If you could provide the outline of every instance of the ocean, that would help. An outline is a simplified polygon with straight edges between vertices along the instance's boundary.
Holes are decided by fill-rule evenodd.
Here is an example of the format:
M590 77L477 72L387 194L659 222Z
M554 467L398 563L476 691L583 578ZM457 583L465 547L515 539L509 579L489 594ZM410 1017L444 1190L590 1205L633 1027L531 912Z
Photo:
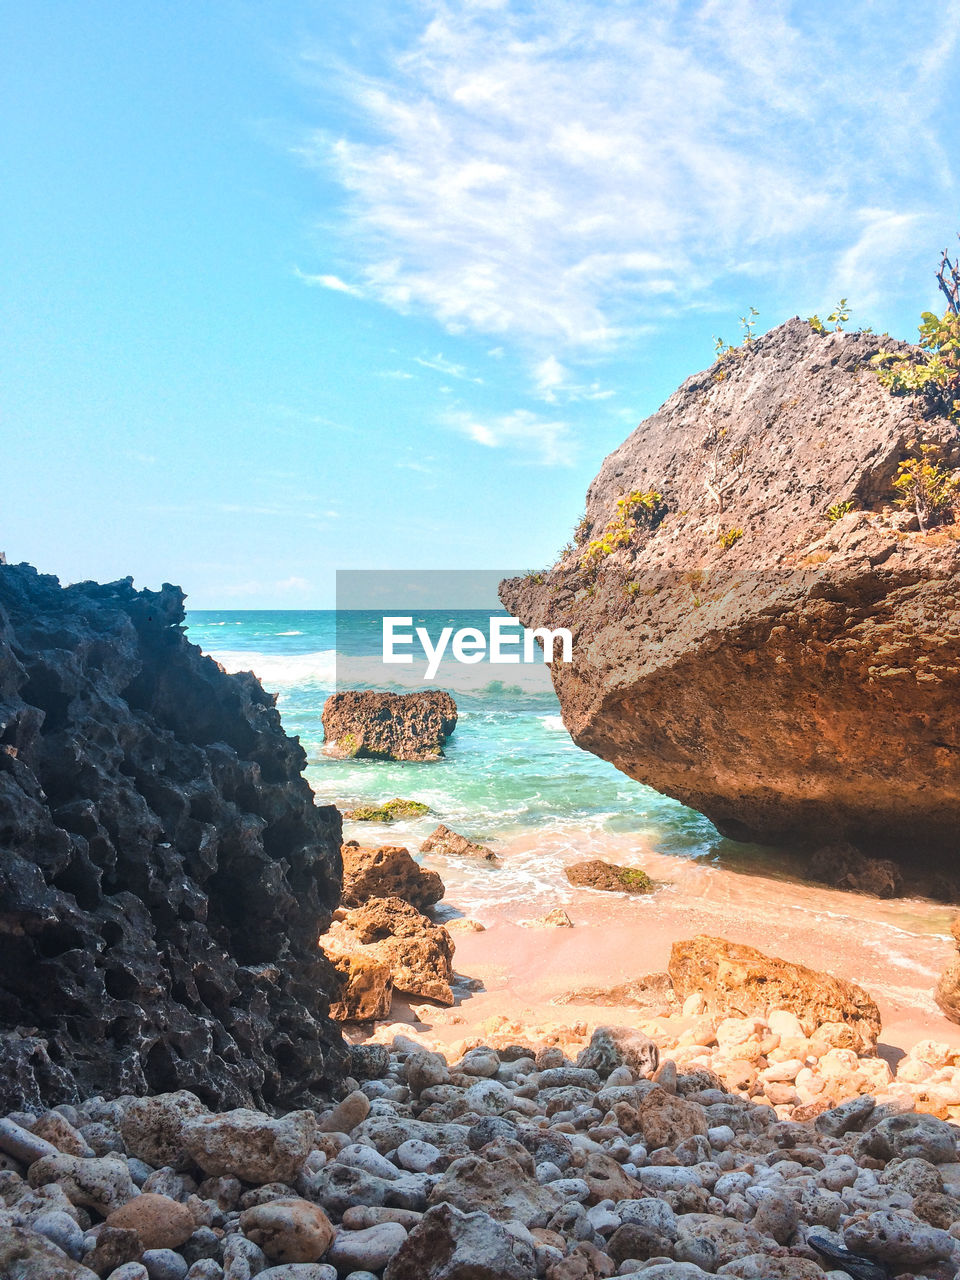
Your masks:
M494 885L481 869L462 870L473 906L493 895L497 901L536 902L565 894L562 865L617 850L617 860L639 866L649 851L685 858L705 858L721 839L706 818L626 777L608 763L577 747L564 727L546 667L540 663L512 667L444 663L442 684L423 685L420 669L391 668L392 684L383 683L380 612L329 611L191 611L187 618L189 638L230 671L252 670L274 694L287 732L298 735L309 759L306 775L319 801L346 809L399 796L429 804L427 818L381 826L345 823L346 838L409 845L413 851L439 821L510 856ZM324 700L335 690L339 670L340 687L377 687L402 692L424 687L446 687L458 703L459 721L440 762L402 763L331 759L322 753ZM465 610L414 618L414 625L486 626L490 613Z

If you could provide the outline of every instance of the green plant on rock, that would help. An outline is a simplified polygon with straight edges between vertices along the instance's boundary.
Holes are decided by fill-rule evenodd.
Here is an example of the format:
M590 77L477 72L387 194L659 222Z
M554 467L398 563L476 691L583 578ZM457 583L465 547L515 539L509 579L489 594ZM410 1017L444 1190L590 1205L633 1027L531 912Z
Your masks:
M740 344L728 344L720 337L714 335L714 348L717 358L722 361L726 356L742 354L756 338L755 331L759 311L752 306L748 309L748 314L738 319L742 329L742 336ZM720 380L715 375L715 380Z
M934 525L944 523L953 515L953 509L960 501L960 476L932 459L937 451L934 445L921 445L917 454L902 460L892 485L898 494L894 504L902 509L912 509L917 517L921 534Z
M846 298L841 298L838 304L827 318L827 323L834 325L834 331L842 331L845 324L849 322L850 316L850 310Z
M724 551L728 550L738 541L744 536L744 529L737 527L730 527L720 531L716 540L718 545Z
M349 732L342 735L337 743L337 748L346 755L354 756L359 748L359 743L355 734Z
M835 503L828 507L825 513L825 518L831 523L839 520L851 512L854 508L854 502L851 500L846 500L841 502Z
M918 342L924 354L909 353L905 355L882 350L871 361L882 384L894 394L910 394L923 396L931 412L943 414L960 423L960 259L953 263L944 249L937 276L938 284L948 301L948 310L941 317L930 311L922 313Z
M667 511L661 493L654 490L643 490L637 489L629 492L617 500L615 516L609 521L600 537L588 542L580 560L581 569L596 570L605 558L617 550L629 545L635 531L641 528L655 528Z

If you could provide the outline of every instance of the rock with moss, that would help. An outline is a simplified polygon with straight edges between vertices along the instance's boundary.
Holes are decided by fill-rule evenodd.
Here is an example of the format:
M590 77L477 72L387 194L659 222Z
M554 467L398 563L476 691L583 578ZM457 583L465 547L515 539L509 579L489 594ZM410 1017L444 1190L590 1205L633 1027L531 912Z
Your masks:
M598 859L594 859L577 863L565 868L566 877L571 884L577 887L585 887L614 892L623 892L631 894L644 894L652 892L656 886L654 881L643 871L637 868L624 867Z
M363 805L344 812L343 817L348 820L357 821L389 822L420 817L429 813L429 805L416 801L396 798L378 805Z

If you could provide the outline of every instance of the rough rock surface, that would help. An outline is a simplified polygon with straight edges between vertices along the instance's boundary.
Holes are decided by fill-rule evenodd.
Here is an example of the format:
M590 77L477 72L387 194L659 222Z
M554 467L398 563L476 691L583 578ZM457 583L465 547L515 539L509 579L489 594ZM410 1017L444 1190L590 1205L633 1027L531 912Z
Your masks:
M921 401L885 391L868 365L882 339L869 334L817 333L795 318L690 378L606 460L589 490L581 539L550 572L502 582L501 600L526 626L571 627L574 661L550 666L566 725L577 742L633 777L708 815L722 833L737 839L815 847L840 840L905 862L955 858L960 794L960 544L943 530L921 535L907 513L892 510L892 484L899 464L919 438L934 445L947 466L960 463L960 434L948 420L920 417ZM628 532L627 542L583 567L584 552L617 517L616 501L635 490L660 492L665 510ZM825 518L829 506L849 501L854 509L832 524ZM725 488L722 511L706 486Z
M388 967L395 990L405 993L424 996L451 1005L454 999L450 984L453 978L452 959L455 947L448 932L399 897L370 899L358 909L338 912L338 918L320 943L333 957L361 955Z
M699 992L707 1012L743 1017L752 1014L766 1015L772 1008L795 1012L806 1035L824 1024L845 1024L849 1029L849 1047L856 1049L873 1048L881 1030L880 1014L871 996L856 984L779 958L767 956L751 947L703 935L673 943L668 968L677 998L682 1001Z
M367 690L363 691L348 690L333 694L325 702L322 718L325 736L324 752L339 758L349 757L409 761L426 761L444 757L443 744L457 727L457 708L451 696L443 690L431 690L400 695Z
M399 897L420 910L433 905L444 897L444 886L438 873L420 867L406 848L397 846L363 847L354 842L342 845L343 875L342 903L346 906L358 907L373 897Z
M212 1105L288 1105L318 1097L339 1076L346 1055L338 1028L325 1015L335 975L315 944L338 900L340 886L339 817L333 807L317 807L302 773L306 754L283 730L273 700L251 674L227 675L183 636L183 594L173 586L138 593L129 581L68 587L23 565L0 567L0 1019L0 1107L55 1105L97 1093L112 1096L186 1087Z
M326 950L341 982L338 996L330 1005L331 1016L340 1021L363 1021L386 1018L391 1011L393 992L393 977L390 965L361 949L339 952L329 945Z
M946 1016L954 1022L960 1023L960 913L953 918L951 931L959 949L949 963L938 983L935 994L937 1003Z
M597 858L573 864L565 868L566 879L574 886L587 887L610 892L622 892L634 894L651 892L655 887L653 881L641 869L624 867Z
M493 850L454 831L441 823L421 844L420 851L456 857L467 857L498 864L500 860Z

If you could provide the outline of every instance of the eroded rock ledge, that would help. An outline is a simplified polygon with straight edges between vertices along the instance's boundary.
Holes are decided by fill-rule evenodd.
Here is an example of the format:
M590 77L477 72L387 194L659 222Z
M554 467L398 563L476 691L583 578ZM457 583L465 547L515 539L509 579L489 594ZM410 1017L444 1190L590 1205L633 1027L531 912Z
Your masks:
M320 1098L341 1074L346 1053L339 1030L327 1017L327 996L336 978L316 943L340 897L340 818L333 807L317 807L301 771L306 759L298 741L285 735L271 697L251 674L227 675L183 635L183 594L175 587L136 592L130 581L67 587L23 565L0 567L0 1109L49 1106L85 1098L188 1088L211 1106L290 1106Z
M952 422L921 417L917 400L889 395L868 365L880 339L867 334L817 334L796 318L688 380L606 460L590 488L578 540L550 571L501 584L504 605L527 626L568 626L574 632L573 663L551 667L566 724L578 744L615 763L624 772L706 814L723 834L739 839L809 847L840 841L916 864L955 860L960 802L960 547L950 528L921 535L908 514L892 509L892 483L900 461L922 440L935 446L934 458L953 468L960 462L960 437ZM662 497L624 537L617 536L618 499L653 490ZM847 502L852 510L830 523L827 508ZM725 487L722 512L711 490Z

